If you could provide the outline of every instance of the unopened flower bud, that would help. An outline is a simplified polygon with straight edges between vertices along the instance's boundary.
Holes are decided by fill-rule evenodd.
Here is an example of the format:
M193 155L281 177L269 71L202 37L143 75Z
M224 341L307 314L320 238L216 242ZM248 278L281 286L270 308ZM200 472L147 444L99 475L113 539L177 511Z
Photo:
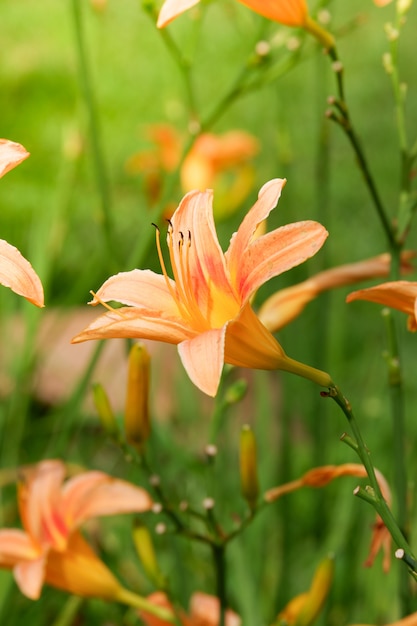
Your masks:
M399 14L401 15L405 15L411 7L413 0L397 0L397 9Z
M146 526L140 522L136 522L133 531L133 539L136 551L146 574L153 583L158 587L164 587L164 579L158 565L154 548L151 535Z
M132 347L129 355L128 370L127 392L124 424L125 428L126 439L129 444L140 450L150 434L149 399L150 375L150 356L144 344L138 343Z
M257 463L256 440L253 432L249 426L246 425L242 427L240 438L240 472L241 488L242 494L248 503L251 509L255 508L259 493L259 487L257 467Z
M301 609L296 621L296 626L310 626L316 620L322 609L329 592L333 580L334 570L334 558L330 556L322 560L319 564L315 572L312 583L304 604Z
M119 433L118 426L106 392L102 386L98 383L93 385L93 397L95 406L98 413L101 424L103 428L109 436L116 437Z

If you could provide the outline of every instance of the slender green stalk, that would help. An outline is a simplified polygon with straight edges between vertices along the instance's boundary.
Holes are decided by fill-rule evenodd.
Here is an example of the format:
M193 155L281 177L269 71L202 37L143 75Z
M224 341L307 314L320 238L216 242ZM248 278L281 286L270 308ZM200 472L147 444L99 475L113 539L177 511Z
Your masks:
M396 243L393 230L375 183L362 147L351 120L347 103L345 97L343 74L343 66L339 60L337 53L336 48L332 48L329 52L330 57L333 62L333 67L336 77L338 92L338 100L331 100L331 104L337 108L340 116L331 111L328 116L331 120L336 121L343 130L350 142L353 149L364 180L370 194L390 246L393 247Z
M227 603L226 600L226 570L225 547L224 545L212 545L212 552L216 576L216 596L218 597L220 605L220 616L218 626L225 626L225 615Z
M393 432L394 480L397 509L396 514L398 525L405 537L408 537L408 526L409 522L407 500L407 488L408 482L406 465L405 442L406 438L405 431L405 416L404 395L400 359L395 320L392 312L388 309L384 309L383 314L386 324L386 329L388 344L387 364L388 368L388 382L391 405ZM407 615L412 611L409 580L403 567L400 572L399 583L399 594L401 601L403 616Z
M356 446L356 451L367 472L373 494L373 504L376 511L380 516L391 535L394 541L399 548L403 549L408 558L408 562L412 564L411 570L413 574L417 573L417 562L405 537L381 493L368 448L365 444L358 424L353 413L350 403L343 395L338 387L334 386L327 392L322 392L322 396L327 396L333 398L347 418L355 440Z
M100 136L99 118L94 96L91 78L88 65L82 17L81 0L72 0L72 9L79 68L80 81L88 118L88 124L92 153L94 170L98 192L100 197L104 238L107 246L107 256L111 272L114 268L115 262L118 256L117 249L114 239L114 229L111 211L111 201L110 188Z
M180 622L171 610L166 608L157 606L148 600L124 588L121 588L116 599L121 603L134 608L148 612L160 619L176 625L181 626Z
M70 626L75 623L75 619L82 605L85 601L85 599L77 596L70 596L63 605L63 606L57 618L53 623L52 626Z
M182 77L186 93L190 119L198 123L197 109L195 95L192 82L191 65L184 55L167 29L163 28L164 29L159 29L159 31L163 40L170 52L175 62Z

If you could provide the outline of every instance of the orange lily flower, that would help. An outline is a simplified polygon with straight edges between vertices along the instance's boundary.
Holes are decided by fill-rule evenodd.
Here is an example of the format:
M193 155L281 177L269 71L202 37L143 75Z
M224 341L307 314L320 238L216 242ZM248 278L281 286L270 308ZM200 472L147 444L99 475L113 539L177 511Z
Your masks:
M300 478L271 489L264 494L264 499L268 502L272 502L285 495L304 487L320 488L328 484L335 479L344 476L352 476L366 479L367 475L364 465L352 463L337 465L330 465L313 468L307 472ZM376 521L373 529L373 533L369 555L365 563L366 566L371 566L380 549L384 551L383 567L384 571L388 571L390 566L391 537L381 518L377 515ZM391 492L388 484L384 476L377 468L375 471L377 480L383 497L389 506L391 505Z
M95 516L144 511L151 507L151 499L147 492L122 480L115 479L102 472L91 471L77 475L64 482L66 470L64 463L58 460L48 460L22 470L22 479L18 486L18 502L23 529L0 529L0 567L12 569L16 581L22 593L33 600L39 598L44 581L80 595L93 596L116 599L122 589L113 576L95 555L78 532L79 525Z
M245 199L252 189L254 173L250 160L256 155L259 149L258 141L248 133L237 129L222 134L204 133L198 136L180 168L181 187L184 193L195 189L204 190L210 188L215 190L217 196L221 196L221 204L216 206L216 217L224 217L231 214ZM148 198L152 204L159 198L164 174L174 170L180 165L182 149L182 140L174 128L166 124L154 124L147 129L150 140L156 145L154 149L139 152L131 156L126 163L127 172L143 172ZM233 186L227 193L224 189L223 174L233 174Z
M360 290L353 292L347 296L346 301L349 302L360 299L378 303L401 311L408 314L408 329L413 332L417 331L417 282L401 281L394 281L385 283L366 289Z
M379 6L377 7L382 7L387 5L388 4L392 2L392 0L374 0L375 5Z
M44 307L44 299L43 288L40 280L30 264L21 254L16 248L4 240L0 240L0 283L9 288L19 295L21 295L34 304L40 307ZM28 157L29 153L20 144L4 139L0 139L0 178Z
M323 271L300 283L278 291L266 300L258 311L258 315L264 325L272 332L276 332L288 324L301 314L307 304L323 292L357 282L378 277L388 276L390 269L390 254L383 254L363 261L342 265ZM414 252L407 251L401 255L401 270L405 273L413 270L410 260L415 256Z
M136 270L119 274L108 279L94 296L91 304L117 301L127 306L117 309L111 309L71 340L75 343L92 339L115 338L138 338L158 340L177 345L182 362L193 383L208 395L215 396L224 363L250 368L271 370L280 369L301 375L323 386L332 386L329 375L288 358L280 345L259 320L250 305L250 297L267 280L303 262L317 252L323 244L328 234L324 227L314 221L304 221L284 226L254 240L253 235L259 223L265 220L278 201L285 179L275 179L263 186L259 193L258 200L245 217L238 230L232 238L228 249L224 255L217 238L212 211L212 192L191 192L184 197L169 224L167 241L174 280L168 277L164 262L157 229L157 246L163 275L147 270Z
M255 12L270 20L275 21L288 26L303 28L318 38L323 45L327 48L334 48L334 40L332 36L310 17L307 5L306 0L238 0L243 4ZM165 0L160 11L157 22L157 28L163 28L178 16L190 8L196 5L201 0Z
M219 600L215 597L201 592L197 592L192 595L190 602L190 612L189 616L185 615L182 611L179 617L182 626L218 626L220 610L219 609ZM173 608L164 592L155 592L148 597L148 600L158 606L171 609ZM155 617L147 612L141 610L140 615L146 626L169 626L168 622ZM231 610L229 608L226 612L225 626L241 626L241 620L239 616Z

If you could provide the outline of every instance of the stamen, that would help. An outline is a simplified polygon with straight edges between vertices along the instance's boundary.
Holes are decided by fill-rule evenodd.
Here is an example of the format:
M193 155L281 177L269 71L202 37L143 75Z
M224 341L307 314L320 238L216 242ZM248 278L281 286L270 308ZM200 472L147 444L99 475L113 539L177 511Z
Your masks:
M167 272L164 260L162 253L160 241L160 231L158 227L154 224L156 227L156 241L157 251L162 271L168 290L182 315L186 316L187 314L176 291L172 286ZM168 219L168 236L169 242L168 241L169 248L172 238L172 231L173 229L171 221ZM178 290L178 284L177 277L174 270L174 278L176 282ZM171 266L173 266L171 253L170 251Z
M93 296L96 301L103 306L108 310L113 313L117 313L118 314L123 318L124 316L122 312L119 309L111 307L108 303L104 301L99 297L97 295L94 291L90 290L90 292ZM95 306L96 302L94 302Z

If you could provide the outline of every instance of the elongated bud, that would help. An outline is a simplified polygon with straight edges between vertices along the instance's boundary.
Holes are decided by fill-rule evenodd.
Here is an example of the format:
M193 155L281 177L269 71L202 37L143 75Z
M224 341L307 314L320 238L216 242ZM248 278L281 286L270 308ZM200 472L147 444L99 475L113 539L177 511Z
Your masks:
M334 558L330 556L322 560L318 566L315 572L312 583L305 602L295 622L295 626L310 626L318 617L323 607L332 583L334 572Z
M152 540L150 533L146 526L142 523L138 521L135 524L133 531L133 539L136 551L144 569L146 574L153 583L159 588L165 587L165 581L158 565Z
M144 344L138 343L132 347L129 355L128 370L127 392L125 414L125 429L126 439L129 444L140 450L145 441L147 440L150 434L149 399L150 373L150 356Z
M240 470L241 488L242 494L248 503L251 509L255 508L259 493L259 488L257 466L257 461L256 440L253 432L248 424L242 427L240 438Z
M119 433L119 429L107 394L101 384L98 383L93 385L93 395L94 403L100 419L101 425L108 435L112 437L117 437Z

